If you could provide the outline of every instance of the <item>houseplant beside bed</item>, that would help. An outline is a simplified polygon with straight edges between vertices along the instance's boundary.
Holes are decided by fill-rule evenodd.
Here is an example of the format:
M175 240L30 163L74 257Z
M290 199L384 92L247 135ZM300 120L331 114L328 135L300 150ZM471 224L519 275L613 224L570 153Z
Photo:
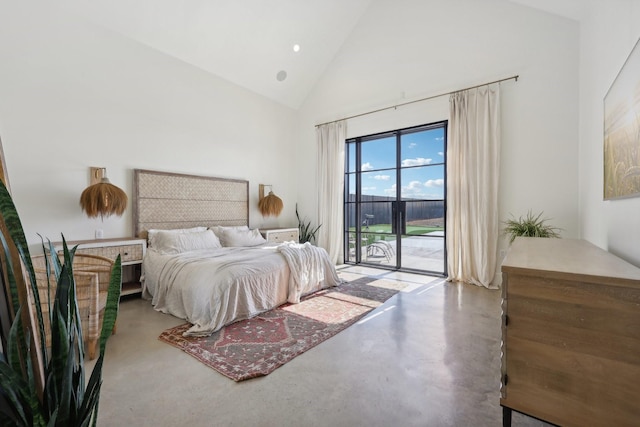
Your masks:
M84 350L76 297L73 269L73 258L76 248L69 249L63 236L64 260L60 261L52 244L42 245L45 252L55 256L48 256L47 271L55 275L56 294L53 301L40 301L34 270L24 232L12 198L4 182L0 181L0 223L2 230L0 234L3 248L1 265L3 281L8 298L7 307L1 307L13 314L11 328L0 356L0 425L25 426L96 426L106 342L113 330L117 316L121 285L121 260L119 255L112 269L107 300L99 342L99 355L88 382L85 382ZM29 286L35 312L32 317L34 322L24 322L23 312L30 309L25 301L26 290L18 286ZM47 349L42 304L49 304L51 346ZM20 262L15 263L17 251ZM32 342L40 349L31 348ZM42 357L37 357L38 349Z

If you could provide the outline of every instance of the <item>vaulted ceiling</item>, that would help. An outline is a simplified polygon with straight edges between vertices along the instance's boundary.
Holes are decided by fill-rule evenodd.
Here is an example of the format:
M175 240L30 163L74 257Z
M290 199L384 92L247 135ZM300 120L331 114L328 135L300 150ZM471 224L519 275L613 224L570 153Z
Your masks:
M299 108L320 77L374 0L99 0L62 0L65 7L100 25L266 97L294 109ZM574 19L578 19L581 0L503 0L538 8ZM299 45L299 52L294 52L294 45Z

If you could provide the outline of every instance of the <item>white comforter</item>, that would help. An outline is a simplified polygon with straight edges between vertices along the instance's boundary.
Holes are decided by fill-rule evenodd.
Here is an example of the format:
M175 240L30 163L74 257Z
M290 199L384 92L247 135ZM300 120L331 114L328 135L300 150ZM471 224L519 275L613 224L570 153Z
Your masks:
M289 242L276 246L267 244L256 247L243 247L211 249L188 252L176 255L164 255L148 249L144 262L143 297L150 298L155 309L189 321L193 325L184 335L203 336L211 334L223 326L238 320L249 318L287 302L299 302L301 296L339 284L340 280L324 249Z

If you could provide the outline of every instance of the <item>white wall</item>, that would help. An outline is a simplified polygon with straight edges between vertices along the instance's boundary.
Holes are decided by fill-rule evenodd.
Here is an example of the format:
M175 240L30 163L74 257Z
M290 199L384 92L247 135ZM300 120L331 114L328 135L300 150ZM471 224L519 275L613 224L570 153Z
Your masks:
M438 94L518 74L520 80L502 83L502 153L500 203L501 219L524 214L530 209L551 218L554 225L562 228L564 237L578 237L578 79L579 26L577 22L508 2L497 0L422 1L418 0L380 0L373 3L305 103L300 113L298 156L301 160L300 171L313 170L315 162L315 124L402 102ZM348 121L349 136L361 135L439 120L448 119L448 99L446 97ZM299 193L298 199L306 212L316 212L315 194L308 183Z
M617 200L603 201L603 99L640 35L640 2L625 0L610 0L606 2L591 2L581 25L580 66L580 220L582 236L593 243L635 264L640 266L640 201L639 197Z
M63 232L67 239L91 239L98 228L103 229L105 237L132 236L132 214L130 206L121 218L88 220L78 205L80 193L89 184L89 166L106 167L111 181L125 190L131 198L133 169L137 168L245 179L249 179L251 201L250 222L252 226L296 225L294 211L297 182L290 167L290 154L294 150L292 134L295 127L295 112L191 66L41 2L0 0L0 130L13 196L29 241L39 243L38 233L57 241ZM258 183L273 184L273 190L285 201L285 212L277 219L264 220L257 210Z

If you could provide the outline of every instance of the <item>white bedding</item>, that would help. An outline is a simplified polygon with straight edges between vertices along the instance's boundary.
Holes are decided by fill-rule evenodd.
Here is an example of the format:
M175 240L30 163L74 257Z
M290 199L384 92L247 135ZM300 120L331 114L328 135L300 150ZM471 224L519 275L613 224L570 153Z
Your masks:
M301 296L327 287L336 286L340 281L333 265L323 249L296 244L291 242L276 246L269 244L254 247L227 247L194 251L171 255L165 255L150 249L145 255L144 264L143 297L150 299L155 309L189 321L193 326L184 334L191 336L205 336L234 321L245 319L274 308L288 301L298 302Z

